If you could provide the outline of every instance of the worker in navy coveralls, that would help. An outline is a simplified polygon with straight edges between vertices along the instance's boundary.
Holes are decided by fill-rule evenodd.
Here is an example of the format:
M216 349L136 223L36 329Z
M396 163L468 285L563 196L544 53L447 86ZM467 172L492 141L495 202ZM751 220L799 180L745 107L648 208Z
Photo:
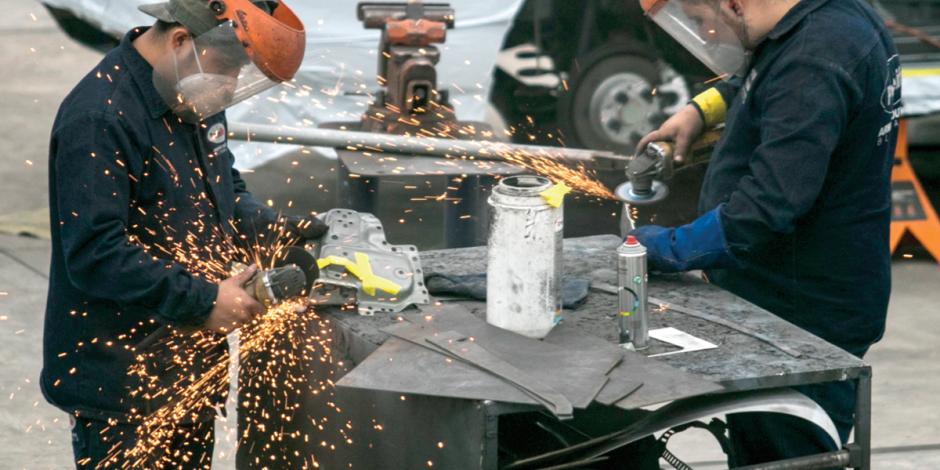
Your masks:
M640 0L646 14L725 80L694 98L690 104L640 141L640 151L650 142L663 140L676 142L676 158L682 158L703 130L724 123L724 130L709 163L700 196L698 219L677 229L648 225L632 232L648 250L650 270L664 273L703 269L710 281L861 358L883 334L890 288L890 177L895 148L900 104L900 67L897 52L882 20L864 0ZM823 407L834 421L843 442L835 443L813 424L785 415L751 413L729 416L732 467L836 450L845 443L852 428L856 397L854 381L796 387Z
M135 346L162 324L198 327L221 333L228 333L264 310L241 287L253 275L253 269L215 284L163 251L176 246L225 247L246 234L250 238L279 224L315 239L325 230L321 222L282 218L248 194L227 145L225 108L291 78L302 61L305 42L304 28L282 2L173 0L140 8L158 19L153 27L134 28L66 97L55 120L50 146L51 272L44 331L44 364L40 384L47 399L73 417L73 446L77 468L95 468L115 449L132 448L137 441L135 429L141 418L161 405L160 400L142 392L140 380L127 372L135 363ZM147 468L210 468L212 458L214 405L224 398L220 396L182 421L172 439L156 450ZM156 386L184 386L228 353L224 340L216 347L201 353L185 371L168 371Z

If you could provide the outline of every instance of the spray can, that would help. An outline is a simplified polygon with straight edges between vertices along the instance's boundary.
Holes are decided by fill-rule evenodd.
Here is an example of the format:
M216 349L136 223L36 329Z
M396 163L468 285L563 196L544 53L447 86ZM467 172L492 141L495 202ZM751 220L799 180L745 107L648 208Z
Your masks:
M562 263L563 225L563 202L551 204L542 196L554 185L544 177L523 175L504 178L494 189L488 201L490 208L490 219L487 258L487 323L533 338L544 338L561 319L562 308L560 290Z
M617 266L619 291L619 311L618 319L620 330L620 341L621 345L631 344L636 351L648 348L647 274L647 249L632 236L628 236L626 240L617 250Z

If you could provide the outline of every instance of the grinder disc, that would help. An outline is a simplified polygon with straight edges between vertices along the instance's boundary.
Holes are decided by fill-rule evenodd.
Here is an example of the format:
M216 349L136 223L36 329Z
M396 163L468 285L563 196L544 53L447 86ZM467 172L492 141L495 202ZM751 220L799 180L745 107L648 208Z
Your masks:
M280 248L274 257L274 267L280 267L293 264L303 271L305 278L305 295L309 295L314 282L319 276L319 271L315 257L303 248L294 246Z
M659 181L654 180L652 184L650 193L642 195L635 194L633 190L633 185L630 181L621 184L615 189L614 194L622 202L632 205L647 205L659 202L665 199L669 194L668 186Z

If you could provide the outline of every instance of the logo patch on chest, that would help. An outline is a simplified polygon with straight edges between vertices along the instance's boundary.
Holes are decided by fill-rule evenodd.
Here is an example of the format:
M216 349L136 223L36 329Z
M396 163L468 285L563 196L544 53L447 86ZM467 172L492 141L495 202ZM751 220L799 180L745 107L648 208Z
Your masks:
M877 146L880 146L887 142L893 130L899 126L899 120L901 116L902 101L901 86L902 79L899 55L896 54L888 59L886 66L886 73L883 91L881 97L881 105L885 114L884 118L886 122L882 126L878 134Z
M216 123L209 128L207 132L207 140L212 143L217 144L223 143L226 139L226 130L224 124L220 123Z

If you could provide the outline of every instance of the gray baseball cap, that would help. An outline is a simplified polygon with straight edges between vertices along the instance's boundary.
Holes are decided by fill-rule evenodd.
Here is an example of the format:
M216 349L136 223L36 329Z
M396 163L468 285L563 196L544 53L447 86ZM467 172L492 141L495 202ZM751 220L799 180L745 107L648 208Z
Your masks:
M170 0L163 2L142 5L137 8L144 13L165 22L172 23L178 22L188 29L193 35L197 36L208 31L217 26L220 22L209 6L211 2L207 0ZM278 5L278 0L252 0L253 4L270 14Z
M220 22L209 8L209 2L205 0L170 0L164 2L140 5L138 9L144 13L165 22L172 23L180 23L185 27L195 36L202 34L217 26Z

